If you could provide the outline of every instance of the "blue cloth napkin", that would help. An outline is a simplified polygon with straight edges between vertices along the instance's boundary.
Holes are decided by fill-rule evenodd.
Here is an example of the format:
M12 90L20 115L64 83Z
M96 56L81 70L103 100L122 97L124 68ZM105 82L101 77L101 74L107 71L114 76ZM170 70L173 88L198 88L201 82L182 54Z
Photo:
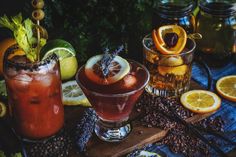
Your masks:
M221 68L210 68L210 69L212 73L212 77L214 84L212 85L215 85L216 81L220 78L227 75L236 75L236 61L232 61L232 62ZM197 64L195 63L193 64L192 73L192 79L194 80L204 87L207 87L208 83L207 78L207 74L205 70Z
M227 99L222 98L222 104L221 108L211 117L221 116L223 119L225 123L225 128L224 126L225 131L227 131L236 130L236 103L225 100ZM234 61L223 67L219 68L210 68L211 72L212 72L213 86L215 86L216 81L220 78L227 75L236 75L236 60L234 60ZM206 88L207 88L208 84L207 75L206 71L199 65L195 63L193 64L192 73L192 79L194 80L202 86ZM182 157L183 155L174 153L169 150L168 146L165 145L161 145L151 144L142 149L149 152L158 153L160 149L162 151L166 153L168 157ZM226 152L228 152L234 148L233 146L227 144L222 142L223 141L218 141L220 144L221 149L225 151ZM228 137L233 140L236 141L236 136L235 134L233 135L229 135ZM211 155L215 157L219 155L212 150L211 151ZM213 90L215 90L215 87L212 87Z

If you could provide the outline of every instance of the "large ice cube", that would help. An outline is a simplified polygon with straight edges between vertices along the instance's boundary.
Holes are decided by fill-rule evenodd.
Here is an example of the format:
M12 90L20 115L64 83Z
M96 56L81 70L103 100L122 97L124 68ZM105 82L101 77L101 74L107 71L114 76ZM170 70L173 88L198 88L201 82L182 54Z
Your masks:
M33 79L28 75L26 74L19 74L15 76L12 80L14 80L14 86L16 89L17 90L21 92L26 91L28 90L29 86L29 85Z
M34 78L36 81L40 81L42 86L47 87L51 85L53 80L53 76L50 74L46 74L48 75L35 75Z
M24 82L29 83L33 80L33 78L26 74L19 74L15 76L14 79L20 81Z
M129 89L133 87L134 87L137 82L137 81L136 77L130 74L129 74L125 76L123 80L123 88Z

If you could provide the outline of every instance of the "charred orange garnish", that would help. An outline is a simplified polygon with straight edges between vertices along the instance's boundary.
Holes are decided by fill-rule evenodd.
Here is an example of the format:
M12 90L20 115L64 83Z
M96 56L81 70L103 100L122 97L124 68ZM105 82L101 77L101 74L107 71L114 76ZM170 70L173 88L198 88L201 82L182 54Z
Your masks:
M158 28L157 31L155 28L152 32L152 38L155 45L157 49L158 50L163 54L178 54L182 52L185 47L187 40L187 35L185 31L182 27L175 25L166 25Z

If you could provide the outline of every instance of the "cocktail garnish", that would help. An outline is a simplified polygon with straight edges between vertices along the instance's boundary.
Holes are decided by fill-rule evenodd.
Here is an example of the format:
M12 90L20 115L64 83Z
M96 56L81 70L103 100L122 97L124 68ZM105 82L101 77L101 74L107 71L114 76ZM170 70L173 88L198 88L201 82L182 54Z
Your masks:
M105 52L101 60L101 64L102 72L105 78L106 77L107 77L109 73L109 68L111 64L111 63L115 57L116 56L124 49L124 46L122 45L112 53L110 55L108 47L107 49L106 47Z
M174 47L177 43L178 41L178 37L179 38L177 34L173 32L174 33L166 33L164 37L164 40L166 44L169 48Z
M187 34L185 30L181 27L177 25L164 25L166 26L162 26L157 29L154 29L152 32L152 38L155 45L155 46L160 53L169 55L170 54L178 54L182 52L185 47L187 40Z
M106 49L105 52L105 54L97 55L92 57L86 62L85 67L85 73L88 78L92 81L98 84L101 84L106 85L114 83L120 80L130 72L130 66L127 60L117 55L119 53L123 50L123 46L120 46L119 48L112 53L107 52L110 50Z
M36 27L36 25L28 18L23 21L21 13L18 14L10 19L5 15L4 16L0 18L0 27L5 27L9 29L13 32L15 39L17 42L20 48L24 50L25 53L27 58L32 62L33 62L37 61L38 57L37 56L37 39L34 35L33 31ZM46 39L42 38L40 38L39 47L41 48L42 46L46 44Z

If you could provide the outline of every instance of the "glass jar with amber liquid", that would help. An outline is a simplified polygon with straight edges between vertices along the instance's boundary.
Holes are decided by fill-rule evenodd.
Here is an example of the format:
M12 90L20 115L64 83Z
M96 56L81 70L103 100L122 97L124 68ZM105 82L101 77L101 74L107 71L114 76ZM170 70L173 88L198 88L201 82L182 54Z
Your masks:
M202 35L202 39L197 41L199 55L211 66L218 67L228 64L236 53L236 0L224 0L220 1L216 0L200 0L199 5L200 11L197 17L197 32Z
M152 20L153 28L156 28L164 25L175 24L176 24L183 27L186 31L189 34L194 32L195 30L195 18L192 12L193 12L196 3L192 0L159 0L157 3L155 8L153 12L153 18Z

